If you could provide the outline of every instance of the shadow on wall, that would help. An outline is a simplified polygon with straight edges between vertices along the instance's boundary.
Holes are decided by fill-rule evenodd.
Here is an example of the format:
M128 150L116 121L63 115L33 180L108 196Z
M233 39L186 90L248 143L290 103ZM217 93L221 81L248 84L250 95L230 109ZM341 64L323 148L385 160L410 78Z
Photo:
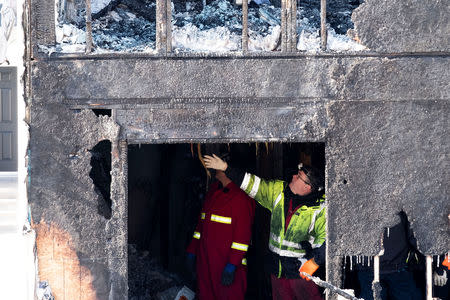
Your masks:
M90 150L91 155L91 159L90 164L92 168L89 174L95 186L94 190L98 196L97 200L98 202L97 210L98 208L98 213L107 219L111 219L111 210L112 202L110 193L111 189L111 142L108 140L104 140L100 142Z

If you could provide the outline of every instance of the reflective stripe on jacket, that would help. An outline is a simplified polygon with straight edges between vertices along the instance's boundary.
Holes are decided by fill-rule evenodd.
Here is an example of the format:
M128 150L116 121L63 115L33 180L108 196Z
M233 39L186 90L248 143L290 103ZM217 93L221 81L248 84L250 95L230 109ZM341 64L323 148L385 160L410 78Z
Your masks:
M292 257L304 262L305 250L301 247L300 242L307 241L311 243L313 249L321 246L325 240L326 234L325 222L326 223L325 195L318 201L319 205L315 206L308 206L304 205L297 209L293 215L286 230L285 229L284 198L284 189L288 188L286 182L279 180L264 180L250 173L246 173L242 182L240 188L257 201L264 207L271 211L271 221L270 228L269 249L278 255L284 257ZM280 263L278 275L279 278L282 272Z

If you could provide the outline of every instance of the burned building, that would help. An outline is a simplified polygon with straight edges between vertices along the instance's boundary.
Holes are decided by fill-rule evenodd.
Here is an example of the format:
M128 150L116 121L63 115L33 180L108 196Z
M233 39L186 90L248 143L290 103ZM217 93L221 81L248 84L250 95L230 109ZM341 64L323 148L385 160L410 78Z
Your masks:
M55 18L64 16L55 12L55 0L31 0L26 3L26 71L24 79L30 136L28 158L28 197L36 241L39 280L48 282L56 299L128 299L131 271L140 268L139 262L129 262L129 258L137 249L127 246L134 243L148 252L138 257L160 258L162 273L176 270L189 237L207 178L197 159L198 148L204 152L229 145L231 152L250 168L267 176L280 177L289 165L306 158L322 166L326 176L327 216L327 253L326 280L343 288L344 258L350 256L377 256L382 249L381 238L384 229L396 223L396 212L403 211L408 215L422 254L429 256L447 253L449 244L450 116L449 9L447 1L365 1L354 10L351 16L355 27L348 33L368 50L335 52L327 48L326 10L322 8L321 50L314 52L298 51L294 0L281 1L280 44L274 51L249 52L247 6L243 5L242 46L235 51L223 53L178 53L172 49L171 1L155 1L155 51L150 53L122 52L104 53L92 52L92 17L82 1L60 1L81 8L87 17L86 53L67 53L48 51L56 46ZM161 277L156 285L170 287L177 277ZM85 15L72 14L72 18L81 24Z

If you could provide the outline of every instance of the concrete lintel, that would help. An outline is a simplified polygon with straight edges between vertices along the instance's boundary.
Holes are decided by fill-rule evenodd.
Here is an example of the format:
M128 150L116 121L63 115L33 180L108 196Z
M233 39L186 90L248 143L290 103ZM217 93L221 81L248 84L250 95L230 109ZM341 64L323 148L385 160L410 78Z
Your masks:
M339 100L386 100L390 101L424 99L443 100L450 99L450 71L449 57L408 57L390 58L366 57L327 58L312 58L256 59L199 59L177 60L156 59L78 60L37 62L33 64L33 75L35 102L79 102L88 99L93 103L97 101L112 101L134 99L161 99L184 98L235 98L238 103L243 98L319 98ZM61 94L61 97L47 97L44 90L40 91L37 87L51 85ZM41 91L45 96L40 100Z

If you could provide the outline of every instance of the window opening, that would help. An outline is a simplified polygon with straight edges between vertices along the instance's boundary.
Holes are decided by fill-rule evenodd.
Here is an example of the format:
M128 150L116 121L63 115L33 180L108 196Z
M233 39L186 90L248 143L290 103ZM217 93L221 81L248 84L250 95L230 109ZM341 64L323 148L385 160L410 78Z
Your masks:
M362 0L323 0L319 1L307 0L303 1L291 0L252 0L247 6L242 4L242 0L194 0L188 1L176 0L172 1L158 0L161 9L167 11L157 21L157 0L93 0L89 2L82 0L55 0L58 14L56 28L57 48L49 50L65 53L84 52L89 49L89 23L92 28L93 53L114 52L157 53L157 46L167 52L206 52L211 53L252 51L316 52L322 50L339 51L360 51L366 49L352 39L349 30L353 28L351 17L353 10L360 5ZM166 28L168 32L161 32L161 45L157 45L157 29L156 22L161 22L161 28ZM87 3L91 3L91 21L89 21L88 7ZM244 33L246 27L249 34ZM242 15L248 16L247 21Z
M111 109L92 109L92 110L95 114L97 117L102 116L106 116L111 117Z
M93 53L112 52L143 52L154 53L156 40L156 0L92 0L91 5ZM67 1L63 0L57 0L58 16L56 27L56 36L57 46L56 51L61 52L84 52L86 47L86 13L86 6L84 0Z
M179 290L184 284L195 290L195 282L190 278L184 265L186 249L192 238L205 197L206 189L213 179L207 179L206 172L198 158L197 144L132 144L128 146L128 223L129 263L128 272L129 298L144 296L151 298L159 294L170 293ZM230 152L231 164L267 179L277 178L289 180L297 169L298 162L316 165L323 173L325 168L325 148L323 143L233 143L229 144L201 144L201 154ZM264 268L264 259L269 252L267 243L270 229L270 212L258 204L256 208L251 245L247 253L248 269L247 299L271 299L270 275ZM325 274L324 266L320 272Z

